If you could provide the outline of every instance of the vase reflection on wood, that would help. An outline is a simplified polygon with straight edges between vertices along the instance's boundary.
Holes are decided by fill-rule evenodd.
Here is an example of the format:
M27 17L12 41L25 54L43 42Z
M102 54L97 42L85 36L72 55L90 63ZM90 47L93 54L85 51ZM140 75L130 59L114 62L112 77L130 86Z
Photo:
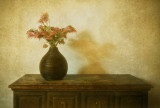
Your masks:
M66 61L65 57L61 54L56 46L51 46L49 50L44 56L41 60L40 63L39 67L41 75L44 79L49 80L60 80L64 78L67 73L68 67L67 61Z

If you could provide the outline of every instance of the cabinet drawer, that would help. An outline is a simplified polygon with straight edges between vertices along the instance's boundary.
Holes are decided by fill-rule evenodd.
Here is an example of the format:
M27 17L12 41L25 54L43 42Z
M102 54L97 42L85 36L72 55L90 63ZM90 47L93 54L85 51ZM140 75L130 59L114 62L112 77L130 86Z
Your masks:
M113 93L105 92L84 92L86 93L82 93L82 106L83 104L82 108L114 108L114 105L115 97Z
M49 92L47 95L47 103L48 107L46 108L80 108L79 105L80 107L79 101L80 103L79 94L78 92Z
M41 92L15 92L14 95L14 108L46 108L45 105L46 107L45 100L45 93Z

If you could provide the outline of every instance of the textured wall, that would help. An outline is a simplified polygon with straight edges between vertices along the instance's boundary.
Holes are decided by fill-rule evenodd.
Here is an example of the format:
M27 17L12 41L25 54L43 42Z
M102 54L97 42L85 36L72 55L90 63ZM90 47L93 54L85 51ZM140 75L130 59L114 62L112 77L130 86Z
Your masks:
M130 74L143 79L152 84L154 87L149 94L149 108L156 108L160 107L160 57L160 0L0 0L0 72L0 108L12 108L12 92L8 87L8 85L24 74L39 74L38 65L41 58L46 53L48 49L43 49L42 46L45 41L33 39L27 39L26 35L26 31L31 28L35 28L39 25L37 22L43 12L49 12L51 25L62 27L64 27L70 24L77 29L77 36L71 35L66 45L60 45L59 48L68 61L69 67L68 74L73 73L88 73L86 74L95 73L124 74Z

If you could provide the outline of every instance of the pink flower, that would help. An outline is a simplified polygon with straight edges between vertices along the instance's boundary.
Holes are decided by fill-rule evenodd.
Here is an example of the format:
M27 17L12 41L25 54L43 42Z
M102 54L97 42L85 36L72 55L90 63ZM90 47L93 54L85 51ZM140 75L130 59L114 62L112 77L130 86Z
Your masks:
M29 29L31 30L27 31L27 34L30 39L32 37L37 38L39 34L39 32L37 31L32 30L34 29Z
M56 34L56 31L51 31L50 33L50 37L51 36Z
M70 26L68 26L65 28L63 30L64 33L67 33L70 32L68 33L72 32L76 32L75 28L73 28L73 27L69 25Z
M40 32L40 35L46 39L47 40L52 40L52 36L49 36L51 35L47 32L43 31L44 32Z
M49 17L48 13L44 13L41 17L39 21L39 23L43 23L48 21L48 17Z
M45 39L48 40L52 40L53 39L52 36L45 35Z
M52 31L59 32L60 30L60 28L56 27L55 27L51 29Z
M39 33L44 36L44 37L49 35L47 32L43 31Z

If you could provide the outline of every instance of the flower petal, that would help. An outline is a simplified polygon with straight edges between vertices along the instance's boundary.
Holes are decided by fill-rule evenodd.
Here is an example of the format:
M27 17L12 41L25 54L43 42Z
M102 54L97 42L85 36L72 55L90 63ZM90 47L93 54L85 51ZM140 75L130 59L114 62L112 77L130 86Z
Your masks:
M48 46L49 45L45 44L44 43L43 48L47 48Z

